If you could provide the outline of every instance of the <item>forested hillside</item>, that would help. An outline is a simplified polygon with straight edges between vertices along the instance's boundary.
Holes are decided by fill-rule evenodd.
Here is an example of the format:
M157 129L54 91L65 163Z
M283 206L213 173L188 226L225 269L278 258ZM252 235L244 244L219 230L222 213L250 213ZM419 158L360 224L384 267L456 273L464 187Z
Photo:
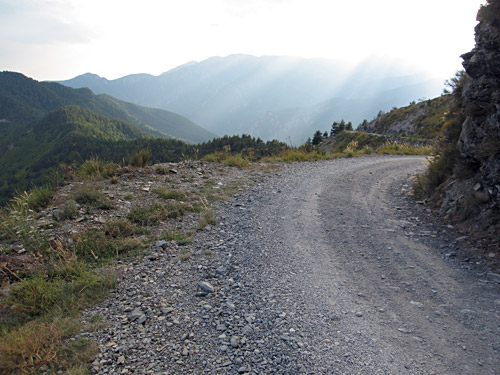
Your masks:
M118 119L130 123L155 136L167 138L177 138L193 143L203 142L216 136L186 118L171 112L143 107L121 101L106 95L95 95L88 89L74 89L52 82L38 82L19 73L11 72L0 72L0 120L19 125L25 125L40 118L47 113L68 105L77 105L105 116Z

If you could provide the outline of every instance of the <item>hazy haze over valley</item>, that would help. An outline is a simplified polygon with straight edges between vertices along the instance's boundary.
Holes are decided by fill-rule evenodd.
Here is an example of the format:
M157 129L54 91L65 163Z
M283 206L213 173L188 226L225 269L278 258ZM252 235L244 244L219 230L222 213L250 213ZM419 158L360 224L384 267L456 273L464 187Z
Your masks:
M108 80L93 74L85 74L61 83L74 88L87 87L97 93L106 93L115 97L149 107L160 108L179 113L218 135L247 133L265 139L291 140L295 144L303 143L316 129L328 130L333 120L347 119L357 125L364 119L370 119L381 110L385 111L395 106L405 105L414 99L435 97L442 91L443 81L432 78L422 72L410 71L382 60L368 60L354 68L333 60L268 56L258 57L247 55L231 55L226 57L213 57L204 61L187 63L157 76L145 74L130 75L114 80Z

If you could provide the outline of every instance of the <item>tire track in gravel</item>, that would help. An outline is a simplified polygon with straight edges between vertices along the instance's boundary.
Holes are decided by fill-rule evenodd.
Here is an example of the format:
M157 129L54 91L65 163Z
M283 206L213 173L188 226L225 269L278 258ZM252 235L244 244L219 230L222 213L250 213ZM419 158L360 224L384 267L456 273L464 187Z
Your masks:
M497 344L499 330L498 309L498 288L485 288L471 275L446 263L435 246L440 243L438 238L431 244L422 243L411 230L410 223L399 215L392 196L401 192L397 189L417 169L423 167L423 159L412 157L392 157L334 161L317 164L309 168L274 184L281 192L277 198L261 202L258 213L263 228L268 228L264 238L273 238L272 255L266 259L266 268L275 270L280 279L270 278L261 280L261 289L278 288L276 295L285 297L279 302L288 315L293 331L301 331L309 355L303 368L314 373L381 373L462 374L497 373L500 362Z

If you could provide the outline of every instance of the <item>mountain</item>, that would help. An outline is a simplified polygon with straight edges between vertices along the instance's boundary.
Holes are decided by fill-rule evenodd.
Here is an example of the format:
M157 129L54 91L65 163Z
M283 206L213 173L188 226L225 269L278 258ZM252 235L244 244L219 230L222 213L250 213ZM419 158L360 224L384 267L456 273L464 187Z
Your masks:
M47 114L40 119L28 124L2 123L2 136L0 140L1 151L0 156L0 203L4 202L16 190L27 190L30 186L45 183L53 183L56 178L55 173L57 167L63 163L70 164L75 160L81 160L98 154L102 150L107 151L107 144L115 142L144 138L151 138L151 134L123 121L106 117L78 106L65 106Z
M154 136L160 137L181 139L191 143L196 143L206 141L216 136L186 118L168 111L143 107L112 98L108 95L94 95L90 89L72 89L54 82L38 82L19 73L9 72L0 72L0 119L18 124L25 124L37 120L49 112L68 105L77 105L102 115L124 121L134 125Z
M75 88L88 87L96 93L105 93L138 104L173 111L189 118L216 134L230 134L247 133L266 139L290 139L297 143L302 142L317 129L327 130L333 121L344 118L355 123L374 116L380 111L407 104L413 100L424 97L433 97L439 94L442 88L442 81L430 80L424 75L408 75L393 65L377 61L366 61L353 69L330 60L267 56L259 57L244 55L233 55L225 57L214 57L198 63L191 62L157 76L142 74L129 75L112 81L89 73L60 83Z
M381 134L397 134L407 136L415 135L421 138L436 138L442 134L442 128L446 121L446 117L450 111L453 99L451 95L447 94L433 99L410 104L411 105L399 108L393 108L389 113L380 113L376 118L369 122L363 123L358 129L365 132Z

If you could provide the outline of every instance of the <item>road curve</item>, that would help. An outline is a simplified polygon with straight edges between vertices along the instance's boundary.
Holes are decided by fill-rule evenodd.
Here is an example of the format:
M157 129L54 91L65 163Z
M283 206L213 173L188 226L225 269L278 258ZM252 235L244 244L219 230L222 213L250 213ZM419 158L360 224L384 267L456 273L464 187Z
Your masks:
M157 253L127 268L128 275L110 299L88 313L104 316L108 327L91 335L99 342L101 352L94 364L94 372L101 374L146 373L157 374L475 374L498 374L500 370L500 276L486 272L473 262L449 255L456 252L454 239L437 224L428 223L416 213L412 202L401 190L410 188L409 178L415 171L423 169L425 160L421 157L376 156L286 165L266 177L256 177L253 187L216 207L218 226L197 233L188 247L191 257L189 262L178 261L173 250ZM125 302L136 309L123 311Z
M328 311L332 319L331 324L320 324L315 335L324 339L318 343L314 355L318 357L313 372L333 373L353 373L490 374L500 373L499 338L500 329L498 285L481 279L475 272L469 272L443 258L440 249L449 245L439 234L419 229L418 218L406 217L401 202L401 189L410 175L423 166L423 159L414 157L385 157L327 162L317 167L308 175L295 179L283 188L274 217L269 218L269 207L262 205L260 217L267 217L268 235L276 237L280 255L270 263L278 267L286 256L287 285L301 285L304 304L310 311L304 315L317 316L319 311Z

